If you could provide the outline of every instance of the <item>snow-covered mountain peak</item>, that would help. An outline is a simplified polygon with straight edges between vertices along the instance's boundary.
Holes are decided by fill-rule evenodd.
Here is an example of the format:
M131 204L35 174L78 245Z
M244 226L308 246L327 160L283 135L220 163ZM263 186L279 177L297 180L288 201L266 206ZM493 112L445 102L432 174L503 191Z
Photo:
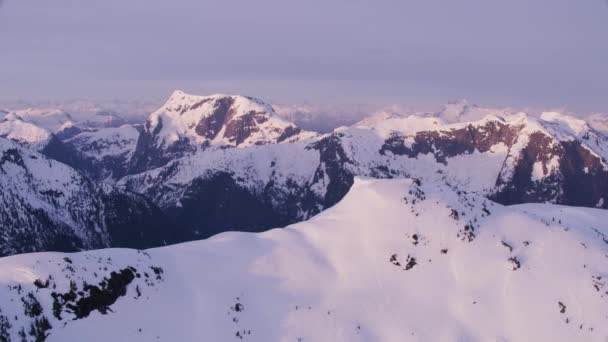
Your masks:
M0 137L4 137L36 150L40 150L46 146L54 134L65 134L77 130L70 114L60 110L50 109L25 109L6 113L0 120Z
M253 112L261 112L274 115L274 111L271 105L267 104L260 100L250 97L238 95L215 94L205 96L188 94L180 90L175 90L162 107L154 113L160 112L177 113L178 115L199 116L207 116L211 114L209 110L219 102L230 102L230 106L235 112L234 114L238 116Z
M45 129L19 119L8 119L6 118L0 121L0 137L6 138L14 141L24 146L30 147L35 150L41 150L48 143L52 136L52 135L49 131Z
M175 91L165 104L149 116L139 140L131 163L130 172L138 172L167 164L169 161L204 150L211 146L226 147L247 147L298 141L318 136L317 133L304 131L294 124L287 121L274 112L271 106L259 100L249 97L233 95L220 95L200 96L187 94L182 91Z
M191 95L179 90L174 92L165 104L149 116L145 129L147 133L153 136L157 145L166 147L186 141L190 145L199 146L203 144L237 146L241 147L298 140L302 138L314 136L314 134L304 131L277 115L271 106L259 100L250 97L218 94L207 96Z
M27 109L14 111L7 114L4 118L4 120L19 120L30 123L54 133L60 132L70 127L74 126L74 121L72 117L69 113L55 109L37 109L29 108Z

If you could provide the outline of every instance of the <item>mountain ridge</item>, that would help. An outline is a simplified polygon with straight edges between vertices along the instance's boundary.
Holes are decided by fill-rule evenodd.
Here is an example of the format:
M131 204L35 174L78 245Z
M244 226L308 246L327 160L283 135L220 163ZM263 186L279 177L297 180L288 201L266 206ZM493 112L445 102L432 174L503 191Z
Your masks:
M125 193L138 195L149 204L140 205L138 197L120 197L153 217L152 211L164 217L165 234L175 237L174 242L196 240L231 230L257 232L306 220L338 203L348 192L356 177L389 178L415 177L425 181L441 180L467 192L475 192L502 204L541 203L547 202L577 206L608 208L608 171L606 160L608 153L608 138L584 121L564 114L549 112L536 116L505 110L494 110L462 102L448 104L441 112L410 115L388 112L363 120L352 126L339 128L329 134L318 134L292 129L294 125L279 118L270 105L252 98L230 95L195 96L177 91L157 110L150 114L148 124L141 126L128 125L83 131L71 137L53 135L42 152L45 156L70 166L94 182L100 182ZM163 245L166 239L154 238L145 242L150 246ZM232 141L225 134L229 126L235 127ZM460 119L482 117L476 121L454 122ZM293 134L289 139L278 141L284 133Z
M607 295L605 254L608 250L605 222L608 211L541 204L510 206L498 205L474 193L466 194L444 184L410 179L374 179L356 178L348 194L335 206L308 221L284 228L255 234L227 232L206 240L142 251L115 249L68 254L46 253L23 255L0 259L0 280L9 285L0 289L3 299L0 316L11 318L9 327L2 330L6 336L17 338L22 328L28 340L41 336L49 341L102 340L161 341L212 339L217 340L332 340L367 341L422 340L426 341L485 340L601 341L608 334L605 315ZM106 291L111 301L97 301L96 291ZM32 305L41 308L30 316Z

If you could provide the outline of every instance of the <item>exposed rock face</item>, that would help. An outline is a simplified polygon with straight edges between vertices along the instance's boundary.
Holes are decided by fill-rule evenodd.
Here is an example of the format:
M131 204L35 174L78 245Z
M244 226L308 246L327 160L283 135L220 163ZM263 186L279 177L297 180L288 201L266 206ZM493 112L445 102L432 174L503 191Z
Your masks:
M215 101L212 111L209 116L202 117L195 127L195 131L198 135L210 140L212 140L216 138L225 124L233 117L235 113L231 108L234 103L234 99L230 97L224 97ZM204 104L213 101L211 98L206 98L187 109L191 110L195 110ZM230 132L226 132L229 138L235 139L234 125L232 125ZM183 109L182 114L187 110Z
M601 158L591 152L577 141L567 142L561 142L555 146L551 147L548 142L550 138L533 135L528 145L522 152L519 160L510 179L506 180L499 178L497 182L498 190L491 198L502 204L515 204L535 202L553 202L564 205L607 208L608 195L608 172ZM534 166L537 162L547 176L539 180L534 180ZM550 157L559 159L560 163L558 167L552 170L548 168L551 162Z
M551 202L568 205L606 208L608 172L606 161L600 154L603 149L593 152L592 145L587 145L585 141L594 140L594 145L604 147L608 141L601 134L590 129L579 138L570 136L566 139L559 139L558 135L539 127L530 129L530 123L506 122L499 119L494 119L475 125L471 124L457 129L418 132L411 136L404 136L396 132L388 137L380 150L381 154L403 155L412 158L428 154L432 155L438 163L448 165L447 159L478 152L485 153L501 143L508 148L509 153L496 179L495 188L488 194L491 198L503 204L516 204L534 202Z
M346 154L340 140L341 134L334 133L307 147L319 151L320 161L319 166L315 172L312 181L312 185L324 183L326 186L320 205L316 204L309 204L309 215L315 214L322 209L331 207L340 201L349 192L354 180L354 174L347 166L353 163ZM315 207L318 208L315 212Z
M405 143L405 137L397 132L393 133L385 142L380 151L381 155L389 151L397 155L405 155L411 158L415 158L422 154L432 154L438 163L446 164L446 158L450 158L465 154L471 154L476 151L483 153L489 151L491 147L501 143L511 147L516 140L521 127L512 126L498 120L496 121L489 121L479 126L468 125L465 127L450 130L424 131L418 132L413 136L414 142L409 147Z
M504 204L513 204L529 202L546 202L556 198L559 193L559 177L554 170L549 169L549 165L554 156L560 155L558 145L553 145L553 140L549 137L541 133L534 133L529 136L529 140L526 146L516 156L515 163L510 170L504 168L497 180L497 185L500 189L492 197L497 201ZM549 176L541 180L535 180L533 176L534 168L535 164L540 166L542 173ZM504 175L510 172L510 176Z

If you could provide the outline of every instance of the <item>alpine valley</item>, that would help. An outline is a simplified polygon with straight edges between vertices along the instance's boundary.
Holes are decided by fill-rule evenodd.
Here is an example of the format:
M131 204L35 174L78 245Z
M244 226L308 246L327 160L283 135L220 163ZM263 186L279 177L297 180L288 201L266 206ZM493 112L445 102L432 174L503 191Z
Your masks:
M113 112L86 116L55 109L0 110L0 341L607 341L608 325L608 138L602 125L606 117L598 114L587 120L557 112L534 115L455 102L434 113L380 113L324 134L302 129L262 101L250 97L227 95L196 96L177 91L144 122L131 124Z

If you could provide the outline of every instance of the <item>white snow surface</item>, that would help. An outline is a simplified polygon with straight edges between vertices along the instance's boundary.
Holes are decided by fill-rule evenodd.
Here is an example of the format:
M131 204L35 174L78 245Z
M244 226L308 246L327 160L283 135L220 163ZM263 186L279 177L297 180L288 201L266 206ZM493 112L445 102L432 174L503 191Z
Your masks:
M42 150L48 143L53 136L65 132L69 129L78 129L90 133L98 130L102 131L97 135L100 139L105 135L110 136L116 132L114 128L124 121L119 115L109 112L88 112L73 114L57 109L42 107L29 108L3 112L0 116L0 137L4 137L19 143L24 146L37 150ZM89 139L93 137L92 134Z
M74 126L74 123L69 114L62 111L56 110L26 109L23 110L13 111L6 114L0 119L0 137L4 137L10 139L30 148L37 150L44 148L53 135Z
M255 192L262 192L265 186L271 179L280 184L284 184L288 181L293 181L301 187L312 178L315 170L319 164L319 155L315 150L307 149L308 145L304 142L296 142L289 144L275 144L252 146L248 148L229 148L213 147L189 156L174 161L164 167L123 178L119 182L120 186L127 186L130 190L145 194L151 186L158 185L158 179L163 179L162 185L174 191L167 190L164 194L150 194L158 198L156 203L162 207L171 205L182 196L186 186L195 179L205 175L220 172L231 173L236 180L243 186ZM169 175L164 172L169 169L176 170ZM324 191L318 194L323 195Z
M585 119L592 127L605 135L608 135L608 114L599 113L595 113L586 117Z
M0 307L12 324L11 336L16 340L19 327L28 327L22 304L14 287L20 285L24 294L30 291L36 295L52 325L48 341L230 341L243 339L249 341L604 341L608 335L607 313L608 241L608 211L537 204L503 207L474 194L460 195L441 183L424 183L419 187L410 180L374 180L358 178L347 196L334 207L305 222L259 234L223 233L207 240L139 252L131 250L115 249L72 254L42 253L0 258ZM68 292L70 278L79 286L84 282L97 284L111 272L128 266L151 273L150 266L160 266L164 271L162 281L150 285L147 277L137 278L105 315L96 311L86 318L72 321L72 315L64 311L62 322L52 316L50 291ZM466 224L474 221L476 238L469 243L458 236ZM47 279L52 274L56 289L36 289L32 283L37 279ZM459 220L451 217L452 210L459 212ZM413 257L416 264L406 270ZM70 257L70 266L62 259Z
M74 125L71 115L63 111L54 109L32 109L31 108L11 112L4 117L5 120L21 120L45 129L52 133L57 133Z
M0 122L0 137L6 138L14 141L24 146L37 150L44 148L51 138L52 136L51 132L34 124L20 120L4 120Z

